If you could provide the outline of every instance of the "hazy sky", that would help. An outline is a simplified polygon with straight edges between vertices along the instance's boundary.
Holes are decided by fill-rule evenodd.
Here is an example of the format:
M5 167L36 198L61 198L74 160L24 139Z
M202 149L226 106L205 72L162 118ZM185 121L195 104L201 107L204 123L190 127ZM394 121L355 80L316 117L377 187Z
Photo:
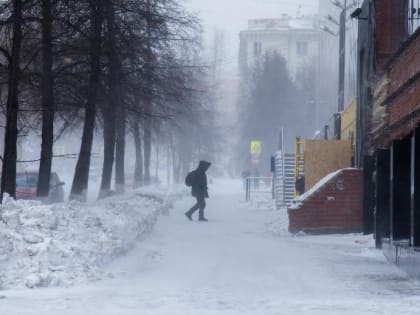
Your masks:
M301 6L300 12L303 14L312 14L317 12L318 6L318 0L185 0L187 7L198 13L202 20L205 28L207 41L211 36L213 30L217 28L226 30L226 39L228 54L227 58L232 63L237 63L236 59L239 40L238 34L241 30L246 28L248 20L254 18L267 18L278 17L285 13L295 16Z

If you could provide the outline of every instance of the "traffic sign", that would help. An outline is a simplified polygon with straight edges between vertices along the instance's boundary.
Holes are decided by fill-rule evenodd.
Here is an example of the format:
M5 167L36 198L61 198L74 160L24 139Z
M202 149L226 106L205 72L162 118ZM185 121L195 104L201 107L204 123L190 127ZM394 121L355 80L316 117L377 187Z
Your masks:
M262 142L258 140L254 140L250 142L250 152L252 156L257 156L257 157L261 155L262 149Z

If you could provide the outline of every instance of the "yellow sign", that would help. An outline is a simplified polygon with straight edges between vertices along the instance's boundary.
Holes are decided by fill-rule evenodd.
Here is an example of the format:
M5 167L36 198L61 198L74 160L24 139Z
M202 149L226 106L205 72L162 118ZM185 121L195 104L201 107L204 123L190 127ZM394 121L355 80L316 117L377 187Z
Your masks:
M250 151L251 155L258 156L261 154L262 150L262 142L257 140L255 140L250 142Z

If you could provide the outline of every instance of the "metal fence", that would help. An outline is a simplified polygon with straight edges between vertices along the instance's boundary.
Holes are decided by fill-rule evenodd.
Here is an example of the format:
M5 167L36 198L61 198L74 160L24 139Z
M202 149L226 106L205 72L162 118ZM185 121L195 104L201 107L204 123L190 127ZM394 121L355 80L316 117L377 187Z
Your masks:
M274 200L275 195L274 194L275 190L274 189L275 186L274 181L274 177L246 177L245 181L246 201L250 201L253 195L255 194L259 194L263 193L267 194L271 194L271 195Z

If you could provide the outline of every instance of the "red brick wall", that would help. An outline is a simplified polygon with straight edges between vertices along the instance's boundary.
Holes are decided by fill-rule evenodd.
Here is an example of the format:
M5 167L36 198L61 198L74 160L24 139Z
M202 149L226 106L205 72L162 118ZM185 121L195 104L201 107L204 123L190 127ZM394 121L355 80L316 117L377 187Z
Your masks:
M398 56L392 63L390 69L389 74L392 79L390 83L390 88L389 92L390 94L394 93L397 89L404 85L408 80L416 75L420 70L420 60L419 56L420 52L420 36L417 35L406 47Z
M376 22L375 39L376 59L378 70L382 69L391 56L396 52L406 38L407 36L407 0L375 0L375 24Z
M289 231L293 233L300 231L304 231L310 233L328 233L357 232L362 231L363 223L362 198L362 171L357 169L344 169L306 199L298 209L288 209L289 223Z
M403 137L409 134L420 120L419 116L408 116L420 108L420 56L420 32L417 32L391 64L389 71L390 84L389 91L389 95L395 95L388 104L389 122L391 132L390 136L390 140ZM417 79L413 78L417 75Z
M402 93L395 99L389 104L389 111L390 115L389 118L389 122L391 126L393 125L408 115L419 107L420 103L420 78L410 86L405 89L403 93Z

